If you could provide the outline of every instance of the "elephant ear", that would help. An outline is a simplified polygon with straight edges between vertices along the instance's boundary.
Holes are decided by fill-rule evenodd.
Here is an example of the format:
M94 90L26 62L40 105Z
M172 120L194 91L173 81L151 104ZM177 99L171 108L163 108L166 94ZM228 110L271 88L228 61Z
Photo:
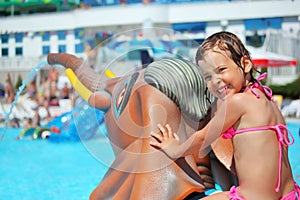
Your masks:
M52 53L47 56L47 58L48 64L52 65L56 65L58 64L63 66L68 69L72 69L72 70L75 74L78 80L89 90L93 93L94 92L98 91L100 86L100 80L101 76L94 70L85 63L80 59L73 55L65 53Z

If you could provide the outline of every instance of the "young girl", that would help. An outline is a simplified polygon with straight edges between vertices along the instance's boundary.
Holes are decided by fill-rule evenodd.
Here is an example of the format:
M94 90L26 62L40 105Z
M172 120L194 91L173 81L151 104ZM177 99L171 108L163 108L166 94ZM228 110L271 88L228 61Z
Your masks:
M196 132L185 142L181 144L180 139L168 124L164 126L158 125L160 131L152 134L153 138L149 144L160 149L170 157L174 159L190 154L201 151L214 142L220 136L226 139L231 139L234 147L234 160L237 178L238 176L239 187L233 186L230 191L218 193L203 199L260 200L291 199L298 199L300 194L300 189L293 179L291 168L288 157L288 151L287 146L293 143L289 138L289 133L281 113L273 99L271 90L259 82L265 75L261 76L256 80L253 75L254 68L251 59L250 54L236 35L228 32L219 32L207 38L199 48L196 56L196 60L202 71L207 84L208 89L217 99L217 108L211 121L202 129Z

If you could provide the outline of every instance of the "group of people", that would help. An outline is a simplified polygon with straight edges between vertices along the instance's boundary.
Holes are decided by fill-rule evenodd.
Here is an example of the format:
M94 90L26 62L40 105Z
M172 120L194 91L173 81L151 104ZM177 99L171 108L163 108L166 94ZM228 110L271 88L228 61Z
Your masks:
M41 121L41 117L39 115L39 107L43 106L47 113L47 117L46 117L48 121L52 119L51 112L50 114L49 106L59 106L59 99L71 99L72 89L66 82L62 88L58 89L58 83L59 73L54 67L50 66L48 76L42 76L39 85L35 77L26 87L26 91L29 99L33 101L31 108L34 113L34 117L28 117L25 123L25 127L35 127L40 126ZM9 72L6 77L6 81L4 95L6 103L10 104L14 101L16 93ZM12 127L20 127L20 119L18 119L18 123L16 123L16 119L12 119L10 123Z
M233 147L233 173L236 174L238 181L238 186L232 186L230 191L221 192L206 197L203 199L258 200L273 200L277 199L288 200L293 200L300 199L300 189L293 177L292 171L288 156L288 146L293 143L293 137L287 128L284 118L281 113L273 98L271 89L261 84L260 81L264 78L266 74L262 74L256 79L254 75L258 73L251 59L251 55L237 36L229 32L219 32L212 35L205 40L198 49L196 55L196 63L202 72L207 85L207 88L216 98L211 119L204 128L195 132L190 138L182 143L170 124L158 125L158 131L151 133L152 138L150 145L162 151L174 160L184 156L197 153L201 157L209 145L213 145L219 138L231 140Z
M37 85L36 80L33 80L29 85L27 89L28 95L29 93L29 98L34 101L36 106L35 107L31 109L34 110L36 114L38 114L38 110L40 106L42 106L46 109L47 113L47 120L53 119L52 118L49 108L51 106L59 106L59 100L62 99L69 99L71 98L72 88L70 87L69 86L67 82L65 82L63 87L58 89L58 85L59 73L53 66L50 66L48 76L42 76L41 79L40 84ZM40 124L40 122L36 120L32 120L38 122L34 124ZM40 117L35 117L36 119L40 119Z

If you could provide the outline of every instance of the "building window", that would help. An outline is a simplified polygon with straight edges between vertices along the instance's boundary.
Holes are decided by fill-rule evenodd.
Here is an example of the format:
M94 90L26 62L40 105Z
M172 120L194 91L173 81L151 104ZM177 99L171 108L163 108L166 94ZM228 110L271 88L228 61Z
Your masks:
M1 35L1 40L2 44L7 44L9 40L9 35L8 34L5 34Z
M59 45L58 48L59 49L59 53L66 53L66 45Z
M268 18L252 19L248 19L244 20L244 23L246 31L249 30L256 31L261 30L265 30L269 28L276 29L281 29L282 25L282 18L280 17L276 18Z
M76 39L83 39L84 34L84 30L82 29L76 29L74 30L75 38Z
M206 22L192 22L190 23L176 23L172 24L172 29L175 31L183 33L189 32L187 33L194 33L205 32L206 28Z
M22 56L23 54L23 48L21 47L16 47L15 51L15 55L18 56Z
M83 53L84 51L84 47L83 43L78 43L80 44L76 44L75 47L75 53Z
M18 33L16 34L15 35L15 42L18 43L22 43L23 41L23 33Z
M43 45L42 50L43 55L48 55L50 52L50 46L44 46Z
M66 38L67 32L65 31L59 31L57 32L58 40L66 40Z
M263 44L266 37L266 30L271 28L274 29L281 29L283 20L281 17L278 17L274 18L266 18L248 19L244 20L244 24L246 31L246 44L252 46L257 47L261 47Z
M7 57L8 55L8 48L2 48L2 55L3 57Z
M43 33L42 34L42 41L50 41L50 32L45 32Z

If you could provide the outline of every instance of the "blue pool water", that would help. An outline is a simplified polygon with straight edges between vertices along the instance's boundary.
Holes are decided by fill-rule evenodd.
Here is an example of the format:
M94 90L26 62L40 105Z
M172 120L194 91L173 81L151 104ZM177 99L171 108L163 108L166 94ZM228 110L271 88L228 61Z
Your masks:
M287 124L289 129L293 135L295 140L295 143L289 147L289 156L293 171L293 174L295 179L299 186L300 184L300 122L299 120L297 121L288 121Z
M16 140L15 138L19 133L21 129L8 129L5 133L4 137L0 143L0 199L3 200L53 200L87 200L92 190L96 187L106 171L107 167L92 156L81 142L66 142L56 143L45 140ZM113 156L107 141L99 139L97 143L98 147L108 156ZM0 131L3 132L3 127Z
M107 169L107 167L92 156L86 148L87 142L83 143L79 142L66 142L56 143L45 140L14 140L21 129L8 129L5 133L4 137L0 143L0 200L37 200L87 200L91 192L98 184ZM300 121L296 122L288 122L288 125L295 138L295 144L291 146L289 150L291 163L295 179L300 185L300 156L299 152L300 146L299 130L300 126ZM113 157L109 144L105 139L96 141L96 143L87 145L97 145L98 150L100 148L104 156ZM4 130L0 128L1 134Z

